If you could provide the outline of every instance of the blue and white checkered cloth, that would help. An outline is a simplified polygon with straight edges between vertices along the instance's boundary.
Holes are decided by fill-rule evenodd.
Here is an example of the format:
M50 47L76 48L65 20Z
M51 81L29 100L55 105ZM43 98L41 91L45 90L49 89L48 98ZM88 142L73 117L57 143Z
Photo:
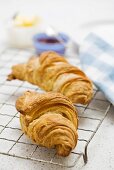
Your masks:
M85 40L81 47L80 52L80 59L82 67L82 68L88 76L94 83L105 95L110 102L114 105L114 47L113 47L95 34L92 33L88 35Z

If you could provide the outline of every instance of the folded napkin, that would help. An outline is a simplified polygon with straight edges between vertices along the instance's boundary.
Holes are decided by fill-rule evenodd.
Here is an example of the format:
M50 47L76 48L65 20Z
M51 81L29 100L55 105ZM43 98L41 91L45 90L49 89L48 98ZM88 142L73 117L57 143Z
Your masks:
M80 59L82 67L82 68L88 76L94 83L105 95L110 102L114 105L114 47L113 47L95 34L91 33L86 38L80 49Z

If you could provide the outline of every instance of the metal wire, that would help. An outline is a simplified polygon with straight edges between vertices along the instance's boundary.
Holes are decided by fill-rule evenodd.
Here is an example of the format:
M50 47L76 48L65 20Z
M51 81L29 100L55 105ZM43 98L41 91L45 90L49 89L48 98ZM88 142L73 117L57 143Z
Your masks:
M88 156L87 151L89 143L93 138L103 121L107 114L109 110L111 105L102 95L99 97L100 92L95 88L94 91L94 95L92 100L90 104L86 106L78 105L75 106L79 109L79 129L78 127L79 135L78 144L76 148L72 151L69 157L65 158L60 158L56 156L54 149L50 150L44 148L39 146L37 146L29 140L27 140L23 133L22 133L19 125L18 127L15 121L15 120L19 118L18 114L15 110L15 100L23 91L32 89L37 91L41 91L40 89L35 86L29 84L29 83L16 81L8 82L5 80L8 73L9 69L13 64L27 60L32 53L33 55L33 51L28 50L26 51L11 49L4 49L0 54L0 110L0 141L3 145L4 142L8 143L6 145L4 144L6 148L3 150L4 149L0 147L0 154L1 154L34 161L39 162L47 163L70 168L71 167L75 166L78 161L82 156L85 164L86 162L87 164ZM23 148L23 144L25 146L26 150L24 151L18 148ZM7 135L11 133L12 133L12 137ZM27 148L32 148L32 150L31 151ZM12 99L15 98L14 100ZM14 136L17 135L16 137ZM45 157L44 155L45 152Z

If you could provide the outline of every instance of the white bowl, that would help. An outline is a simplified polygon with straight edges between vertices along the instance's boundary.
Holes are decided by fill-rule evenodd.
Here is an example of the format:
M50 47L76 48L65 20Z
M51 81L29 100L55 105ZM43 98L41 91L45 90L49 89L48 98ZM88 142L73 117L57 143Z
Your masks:
M16 26L12 23L14 22L11 22L7 23L7 29L6 27L7 35L7 39L8 43L11 47L22 48L26 48L33 47L33 40L32 42L33 37L36 33L40 32L40 25L36 25L28 27Z

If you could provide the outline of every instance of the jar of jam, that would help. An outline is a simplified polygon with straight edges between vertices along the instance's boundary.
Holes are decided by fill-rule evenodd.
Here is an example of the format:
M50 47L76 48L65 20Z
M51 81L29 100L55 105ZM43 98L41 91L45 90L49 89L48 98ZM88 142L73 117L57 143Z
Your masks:
M56 37L52 36L48 36L47 34L43 33L38 33L40 34L36 34L33 39L34 43L34 46L36 50L36 53L39 54L45 51L54 51L60 54L64 54L66 49L66 44L69 40L69 38L66 34L62 33L59 33ZM58 40L62 40L62 42L60 41Z

